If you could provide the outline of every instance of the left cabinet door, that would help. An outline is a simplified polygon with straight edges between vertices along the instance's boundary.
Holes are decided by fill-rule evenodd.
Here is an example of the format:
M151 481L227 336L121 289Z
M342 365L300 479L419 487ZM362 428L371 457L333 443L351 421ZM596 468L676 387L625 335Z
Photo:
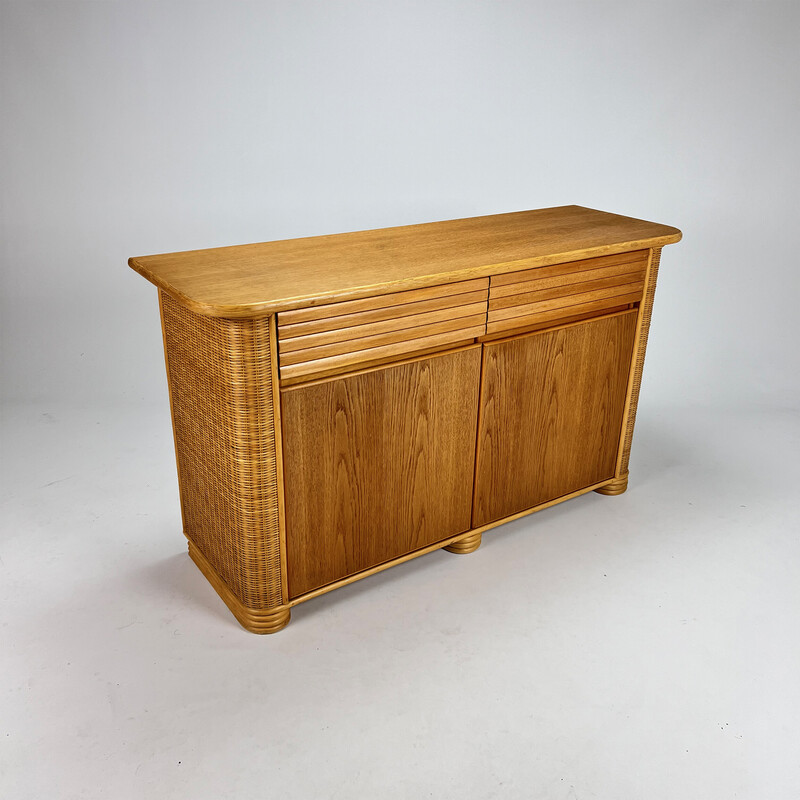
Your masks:
M286 544L289 593L292 598L470 529L481 359L481 348L477 346L356 374L283 389L281 393L286 517Z

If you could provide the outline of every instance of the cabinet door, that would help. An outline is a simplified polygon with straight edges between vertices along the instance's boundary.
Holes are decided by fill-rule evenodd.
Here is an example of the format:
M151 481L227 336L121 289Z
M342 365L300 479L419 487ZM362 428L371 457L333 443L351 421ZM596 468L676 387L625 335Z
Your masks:
M284 389L281 394L284 458L287 564L291 598L464 531L470 528L481 358L479 345L463 350L349 376Z
M637 312L633 310L555 330L543 331L484 346L473 524L474 528L594 484L614 476L635 333Z

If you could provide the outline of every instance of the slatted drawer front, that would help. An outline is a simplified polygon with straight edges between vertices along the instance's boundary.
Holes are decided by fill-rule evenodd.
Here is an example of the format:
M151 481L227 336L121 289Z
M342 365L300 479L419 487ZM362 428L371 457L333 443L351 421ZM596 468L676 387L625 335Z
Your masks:
M281 377L285 379L305 378L358 366L364 363L402 356L423 350L469 341L485 334L489 282L486 278L427 288L406 291L282 312L278 314L279 361Z
M641 300L647 261L647 249L632 252L543 267L492 277L490 287L487 335L543 324L557 324L564 320L622 307Z

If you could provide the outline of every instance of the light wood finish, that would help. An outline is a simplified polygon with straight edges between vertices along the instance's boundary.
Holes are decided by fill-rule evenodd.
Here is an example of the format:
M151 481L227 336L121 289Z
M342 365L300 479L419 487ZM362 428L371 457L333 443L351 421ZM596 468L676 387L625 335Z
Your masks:
M506 294L517 294L516 285L520 283L536 282L544 286L559 285L563 282L571 282L578 283L582 280L592 280L599 270L606 273L617 266L621 270L610 274L621 274L621 272L634 272L646 266L649 250L638 250L631 252L623 252L613 255L555 263L548 266L493 275L490 282L494 292L503 295L502 287L506 287ZM589 272L590 275L582 277L582 272Z
M616 471L616 483L601 494L618 495L627 490L628 480L629 462L633 433L636 417L645 357L660 261L661 249L656 248L651 251L648 265L644 299L640 306L636 334L633 364L630 374Z
M291 614L289 605L281 605L266 609L248 607L232 592L226 582L203 554L190 540L188 546L188 551L191 558L242 626L247 630L254 633L263 634L275 633L282 629L289 623Z
M428 358L281 392L285 449L287 536L290 598L428 545L446 536L469 530L480 370L480 346Z
M437 355L444 352L452 354L461 350L475 347L476 342L471 340L463 344L444 347L433 347L426 351L416 352L400 357L390 357L365 364L360 364L354 368L343 368L329 375L316 375L309 379L302 378L293 380L284 378L280 381L281 390L300 389L304 387L328 382L332 377L351 377L371 372L386 366L397 366L416 362L432 355Z
M628 482L628 477L626 474L623 478L615 479L604 486L595 490L599 494L610 496L616 496L622 494L627 490Z
M473 528L614 476L625 394L634 340L637 312L630 311L549 331L539 332L484 346L473 521Z
M681 240L681 233L676 228L577 206L552 208L345 234L131 258L129 265L189 308L201 314L224 317L252 317L336 301L375 296L408 289L435 286L580 259L658 247Z
M280 441L276 425L277 387L275 383L274 319L234 320L215 319L194 314L165 294L161 298L162 319L185 534L219 574L243 607L266 610L282 605L286 597L285 572L282 568Z
M349 327L343 327L314 333L297 335L288 339L285 330L302 327L304 322L297 326L287 326L283 329L279 329L280 349L282 355L323 345L351 340L362 340L366 337L406 329L418 330L423 326L447 321L456 318L473 317L477 316L481 318L480 324L484 324L487 308L487 291L472 293L467 296L477 301L464 304L457 304L458 297L450 298L442 298L442 305L447 306L440 309L406 316L394 317L375 322L359 322ZM324 320L328 323L338 321L341 317L334 320Z
M597 310L592 310L579 314L570 315L565 317L560 309L552 314L552 319L547 315L541 315L536 323L532 323L525 317L508 321L509 326L513 321L519 324L507 328L503 326L499 330L493 326L492 332L478 338L478 341L486 343L546 329L553 329L578 322L603 316L622 311L629 310L635 306L631 302L609 308L603 307Z
M640 294L636 293L628 296L614 296L612 302L607 298L566 308L558 308L543 312L539 312L534 315L525 315L509 319L493 321L487 324L487 336L492 337L502 334L507 337L513 333L545 328L578 318L589 318L624 307L631 307Z
M489 304L489 311L496 311L536 304L549 300L559 300L587 294L596 298L601 290L610 290L620 288L616 291L608 294L621 293L627 293L633 290L627 287L643 288L644 269L640 275L634 274L624 274L601 279L592 280L578 285L562 285L547 289L543 289L534 282L520 285L531 289L517 295L498 297L491 300ZM566 304L559 304L551 307L559 307ZM568 305L574 305L573 301Z
M291 608L340 588L440 549L459 554L473 553L480 544L483 534L505 524L593 491L600 492L604 484L597 484L493 522L474 530L451 537L334 582L291 599L284 605L269 611L247 608L232 594L224 581L196 547L189 541L189 555L243 627L251 632L260 634L277 632L289 623Z
M364 366L381 361L389 361L416 353L459 346L476 339L485 332L485 324L473 327L459 328L454 331L440 333L402 342L383 345L353 352L311 360L298 364L281 367L282 384L287 380L319 377L338 372L344 372L360 366Z
M504 518L499 519L468 532L453 536L395 559L386 562L370 569L339 580L289 600L288 606L292 607L357 581L419 557L443 549L447 550L449 546L466 539L473 540L476 534L481 535L505 524L546 509L553 506L599 489L610 481L604 481L522 511Z
M661 247L681 238L677 229L573 206L303 240L131 259L129 263L161 288L159 295L183 520L191 557L245 629L273 633L288 624L291 606L437 549L466 554L479 548L483 533L507 522L591 491L614 496L627 488L629 460Z
M481 532L474 532L470 535L462 538L442 548L454 554L468 554L474 552L480 547L482 536Z
M539 321L539 315L558 309L560 316L574 315L576 309L592 304L598 310L624 303L637 302L641 299L643 284L642 280L634 283L588 292L575 293L565 297L558 297L537 302L526 303L517 307L497 309L489 312L489 324L513 318L524 317L534 323Z
M527 327L538 327L545 323L556 324L560 321L582 315L597 313L641 301L649 251L637 251L558 265L491 278L489 299L487 333L491 335Z
M382 333L366 335L362 338L350 339L338 342L332 342L305 349L287 352L281 349L280 363L282 368L311 361L318 361L328 357L352 353L356 356L364 356L358 360L367 360L372 349L381 346L399 343L406 343L410 351L414 351L414 341L438 334L477 330L483 333L485 329L485 306L481 313L463 317L458 316L433 323ZM458 309L453 309L454 313L458 313Z
M388 355L395 358L440 344L469 341L485 333L486 313L488 298L488 278L445 286L395 293L383 296L285 312L278 315L281 377L311 379L336 367L352 368Z
M322 320L331 320L333 328L357 325L372 321L416 314L423 310L443 308L453 305L462 305L475 300L485 300L489 282L488 278L483 278L420 289L390 293L358 300L345 301L307 307L281 313L279 319L279 328L284 330L290 325L296 325ZM419 303L430 303L426 306L414 305ZM464 295L473 294L470 298L464 299ZM348 319L343 323L339 320L343 317ZM293 329L292 335L297 335L297 330Z

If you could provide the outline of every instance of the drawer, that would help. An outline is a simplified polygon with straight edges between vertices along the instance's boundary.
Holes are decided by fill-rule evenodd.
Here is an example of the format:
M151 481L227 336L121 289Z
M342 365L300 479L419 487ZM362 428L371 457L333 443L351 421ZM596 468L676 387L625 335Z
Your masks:
M548 266L492 277L489 292L487 334L494 334L537 326L555 324L593 314L623 308L629 304L639 302L642 298L648 254L647 249L632 252Z
M489 284L489 279L485 278L426 288L385 294L375 297L333 303L277 313L277 324L280 375L282 379L304 379L357 367L368 363L397 358L425 350L468 342L485 334Z

